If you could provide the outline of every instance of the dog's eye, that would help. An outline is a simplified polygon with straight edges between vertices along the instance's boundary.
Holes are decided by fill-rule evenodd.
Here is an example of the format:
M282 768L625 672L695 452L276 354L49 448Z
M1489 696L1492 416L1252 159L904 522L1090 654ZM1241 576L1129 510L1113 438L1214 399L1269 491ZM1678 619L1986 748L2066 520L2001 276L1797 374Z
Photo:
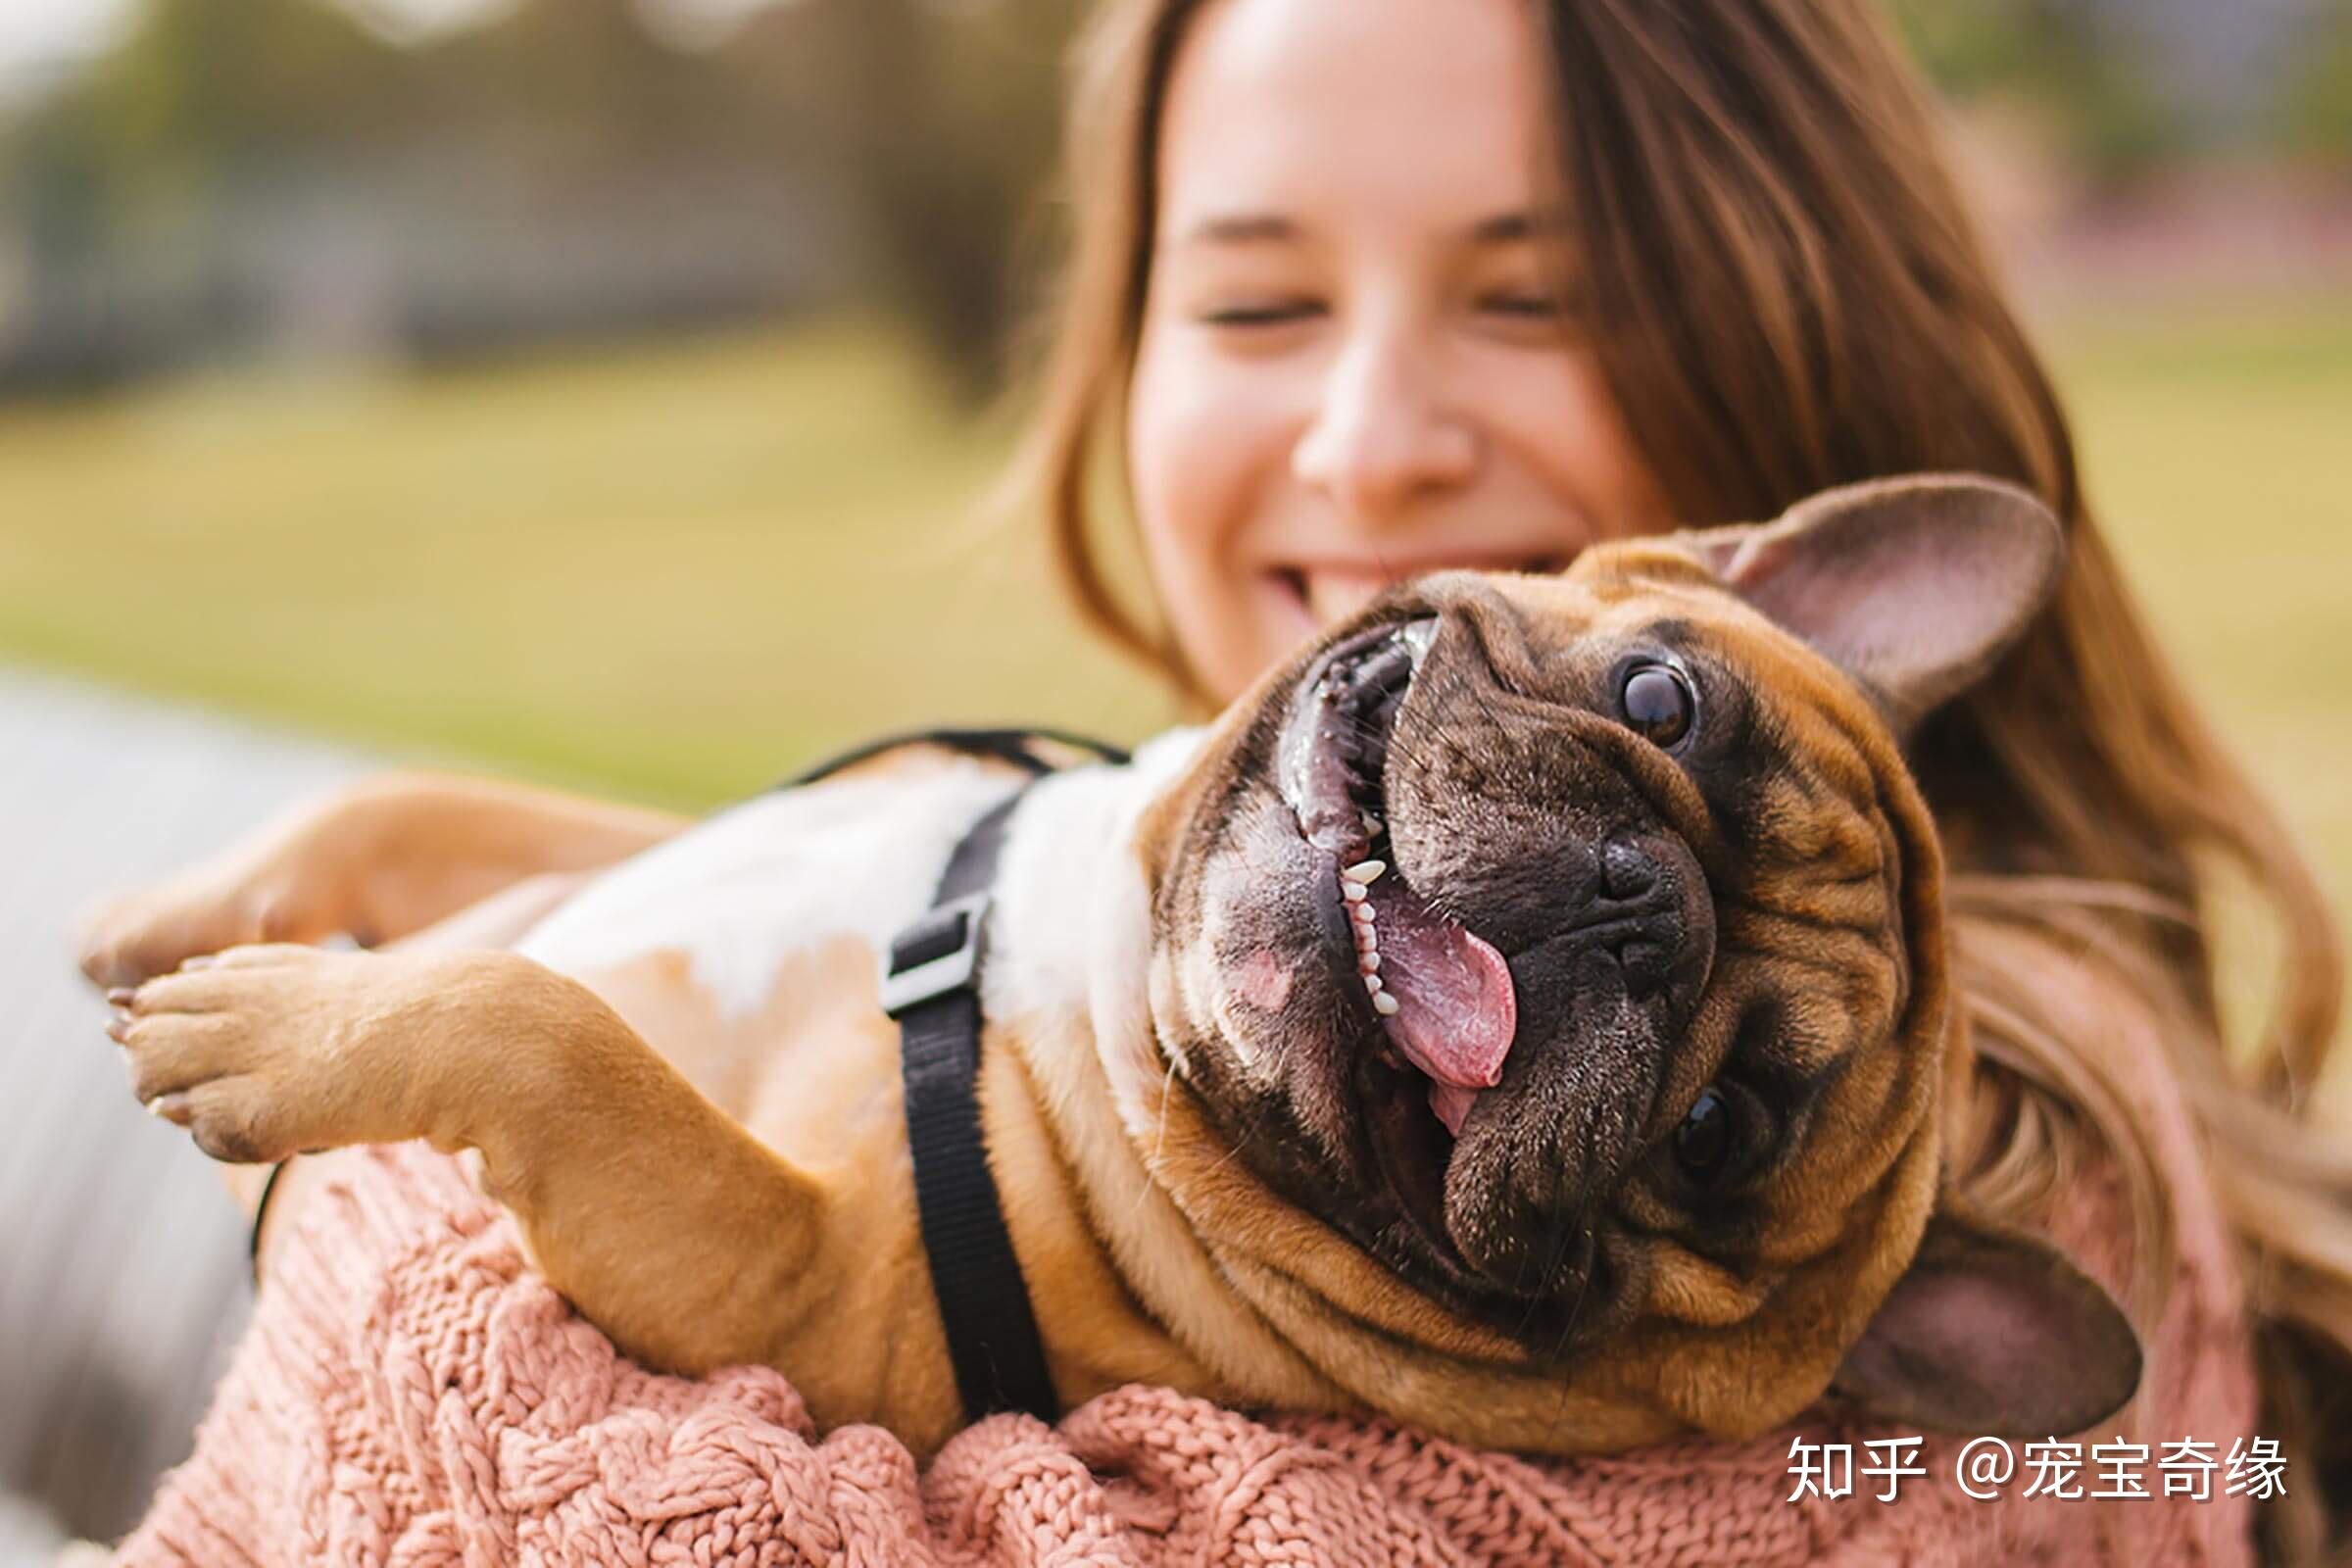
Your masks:
M1637 733L1661 749L1672 747L1690 733L1695 713L1695 697L1683 673L1666 664L1653 662L1637 665L1627 675L1619 698L1627 725Z
M1701 1091L1673 1136L1674 1157L1686 1176L1700 1186L1711 1185L1728 1164L1737 1143L1736 1113L1729 1098L1712 1084Z

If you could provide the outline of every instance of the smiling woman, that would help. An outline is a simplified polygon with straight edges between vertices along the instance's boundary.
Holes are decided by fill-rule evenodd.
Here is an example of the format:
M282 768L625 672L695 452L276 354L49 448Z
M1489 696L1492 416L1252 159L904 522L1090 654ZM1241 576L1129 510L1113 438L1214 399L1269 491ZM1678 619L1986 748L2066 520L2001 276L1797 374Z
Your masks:
M1601 537L1662 524L1668 513L1625 434L1594 355L1578 338L1579 304L1561 268L1560 211L1536 157L1547 110L1527 18L1514 6L1423 0L1400 9L1257 4L1212 7L1190 34L1168 82L1150 197L1149 268L1129 390L1124 451L1151 566L1178 647L1205 690L1228 697L1317 626L1332 624L1390 584L1440 566L1545 570Z

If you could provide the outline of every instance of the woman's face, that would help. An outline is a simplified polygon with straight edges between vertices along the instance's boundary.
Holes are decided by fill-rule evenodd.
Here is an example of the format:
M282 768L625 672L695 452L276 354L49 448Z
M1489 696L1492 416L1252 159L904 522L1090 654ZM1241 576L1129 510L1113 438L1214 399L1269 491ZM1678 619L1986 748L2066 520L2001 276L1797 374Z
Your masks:
M1228 701L1304 639L1397 579L1444 567L1553 568L1598 538L1661 525L1663 509L1630 446L1547 257L1536 191L1545 138L1537 37L1519 0L1216 0L1195 21L1174 61L1157 146L1158 217L1126 431L1130 479L1152 572L1183 651L1212 694Z

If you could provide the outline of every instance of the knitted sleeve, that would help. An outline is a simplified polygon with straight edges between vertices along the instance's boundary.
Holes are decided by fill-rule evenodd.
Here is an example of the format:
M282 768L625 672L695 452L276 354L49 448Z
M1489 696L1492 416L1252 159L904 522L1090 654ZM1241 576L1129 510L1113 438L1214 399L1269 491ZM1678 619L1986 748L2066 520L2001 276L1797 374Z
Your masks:
M870 1426L816 1433L785 1376L752 1367L688 1381L636 1368L525 1267L515 1231L446 1157L410 1146L374 1151L297 1217L188 1462L166 1478L147 1519L119 1551L123 1564L857 1563L861 1564L1707 1564L2244 1561L2244 1498L2208 1501L1967 1500L1949 1480L1955 1443L1931 1442L1892 1504L1859 1477L1853 1495L1789 1502L1791 1440L1860 1443L1873 1435L1815 1424L1740 1446L1680 1445L1608 1459L1535 1462L1468 1449L1376 1422L1248 1415L1141 1386L1100 1396L1054 1427L1004 1415L964 1431L922 1473L897 1441ZM2174 1356L2194 1371L2163 1392L2155 1425L2230 1445L2250 1407L2241 1357Z

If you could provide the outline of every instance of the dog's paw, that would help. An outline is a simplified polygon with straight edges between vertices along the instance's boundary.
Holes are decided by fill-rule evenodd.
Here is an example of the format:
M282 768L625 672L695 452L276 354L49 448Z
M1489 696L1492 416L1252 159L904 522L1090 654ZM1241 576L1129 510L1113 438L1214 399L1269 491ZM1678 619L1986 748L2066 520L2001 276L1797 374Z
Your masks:
M407 1064L421 1044L403 1037L416 1010L404 1005L432 985L416 960L379 955L328 952L290 944L233 948L138 986L109 991L116 1011L107 1033L124 1048L133 1093L153 1113L187 1129L207 1155L233 1163L263 1163L302 1152L421 1136L426 1129L410 1125Z
M77 961L84 976L101 988L133 987L173 971L191 957L218 954L243 944L317 941L331 932L323 902L292 871L225 864L199 866L181 876L103 902L86 912L77 924Z

